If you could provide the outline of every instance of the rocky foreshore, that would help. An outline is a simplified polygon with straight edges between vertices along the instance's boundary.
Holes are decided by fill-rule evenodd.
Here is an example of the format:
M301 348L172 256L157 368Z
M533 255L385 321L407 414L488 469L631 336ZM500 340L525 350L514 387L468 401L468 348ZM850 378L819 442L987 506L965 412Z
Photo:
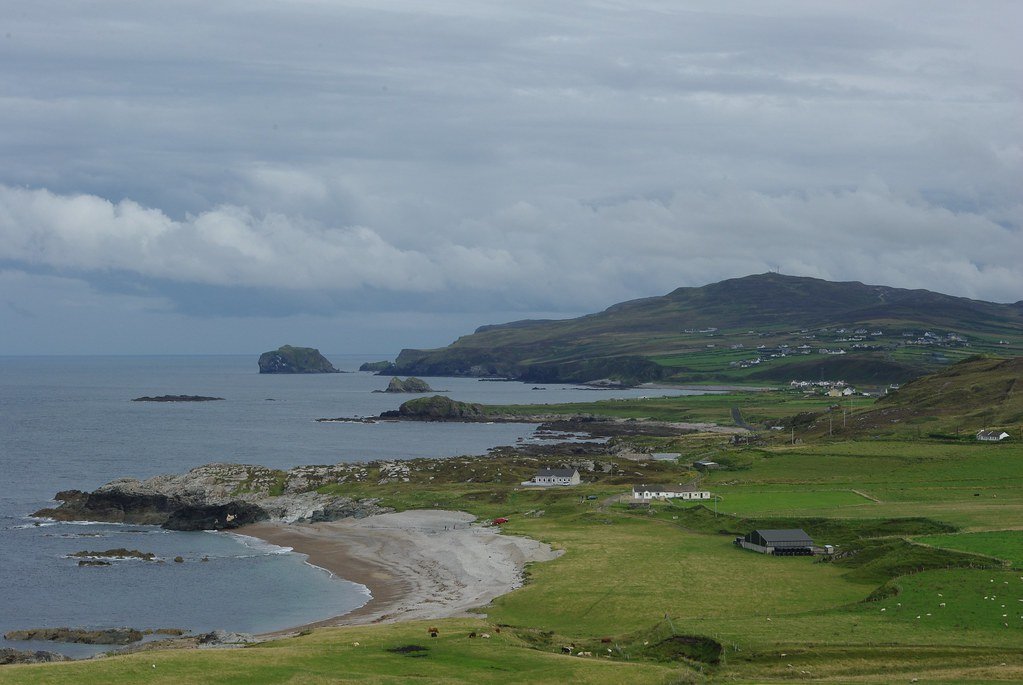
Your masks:
M358 500L343 496L316 492L322 486L345 482L362 465L306 466L284 471L257 466L217 463L198 467L185 474L157 476L144 481L128 478L115 480L91 492L73 490L57 493L58 506L37 511L34 516L64 521L76 520L155 525L174 530L225 530L260 521L311 522L363 517L390 511L373 498Z

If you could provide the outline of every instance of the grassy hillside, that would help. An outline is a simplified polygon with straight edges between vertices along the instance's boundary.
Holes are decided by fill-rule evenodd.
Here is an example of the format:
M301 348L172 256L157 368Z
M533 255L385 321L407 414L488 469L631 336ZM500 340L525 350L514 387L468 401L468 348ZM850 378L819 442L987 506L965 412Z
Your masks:
M852 433L913 433L973 439L977 431L984 429L1006 430L1017 440L1022 439L1019 431L1023 423L1023 356L1009 359L989 358L972 358L950 367L938 373L922 377L879 399L874 407L850 416L849 429Z
M596 314L562 321L523 321L484 327L444 348L433 350L404 350L397 359L395 372L422 375L454 375L507 376L537 382L561 380L575 382L609 378L632 382L660 380L753 382L825 378L860 383L899 383L977 352L999 351L1003 354L1023 354L1023 303L996 304L928 292L851 283L839 283L769 273L724 281L699 288L680 288L667 295L621 303Z

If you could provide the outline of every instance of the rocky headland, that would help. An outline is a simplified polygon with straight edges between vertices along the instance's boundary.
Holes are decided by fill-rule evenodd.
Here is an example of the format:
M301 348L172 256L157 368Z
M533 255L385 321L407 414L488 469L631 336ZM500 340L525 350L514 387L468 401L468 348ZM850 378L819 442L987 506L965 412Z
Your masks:
M345 482L365 470L365 465L304 466L284 471L257 466L215 463L199 467L184 474L157 476L144 481L128 478L115 480L91 492L73 490L57 493L58 506L37 511L34 515L63 521L76 520L111 522L161 526L173 530L225 530L260 521L309 522L363 517L389 511L372 498L360 500L316 491L321 487Z
M379 361L375 362L367 362L360 365L359 371L377 373L382 375L385 374L394 368L394 363L389 361Z
M258 359L259 374L300 374L323 373L341 373L316 348L296 347L285 345L276 350L265 352Z

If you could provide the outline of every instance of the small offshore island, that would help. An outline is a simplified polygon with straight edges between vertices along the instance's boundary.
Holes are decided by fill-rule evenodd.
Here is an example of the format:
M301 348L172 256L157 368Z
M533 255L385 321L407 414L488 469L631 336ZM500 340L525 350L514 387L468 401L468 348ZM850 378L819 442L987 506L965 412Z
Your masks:
M342 373L315 348L301 347L294 347L290 345L284 345L275 350L262 353L258 360L259 374L304 374L327 373Z

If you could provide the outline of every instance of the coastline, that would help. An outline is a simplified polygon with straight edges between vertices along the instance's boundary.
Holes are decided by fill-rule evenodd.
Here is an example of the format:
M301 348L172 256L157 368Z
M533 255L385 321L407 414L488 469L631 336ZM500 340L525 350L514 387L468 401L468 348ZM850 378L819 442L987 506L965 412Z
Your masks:
M495 598L521 586L525 563L555 559L562 553L530 538L502 535L499 529L474 524L475 517L467 513L436 510L416 510L377 515L365 518L308 524L256 523L233 531L306 555L309 563L367 588L371 598L361 607L345 614L269 634L277 636L308 628L444 618L469 615L469 611L486 605Z

